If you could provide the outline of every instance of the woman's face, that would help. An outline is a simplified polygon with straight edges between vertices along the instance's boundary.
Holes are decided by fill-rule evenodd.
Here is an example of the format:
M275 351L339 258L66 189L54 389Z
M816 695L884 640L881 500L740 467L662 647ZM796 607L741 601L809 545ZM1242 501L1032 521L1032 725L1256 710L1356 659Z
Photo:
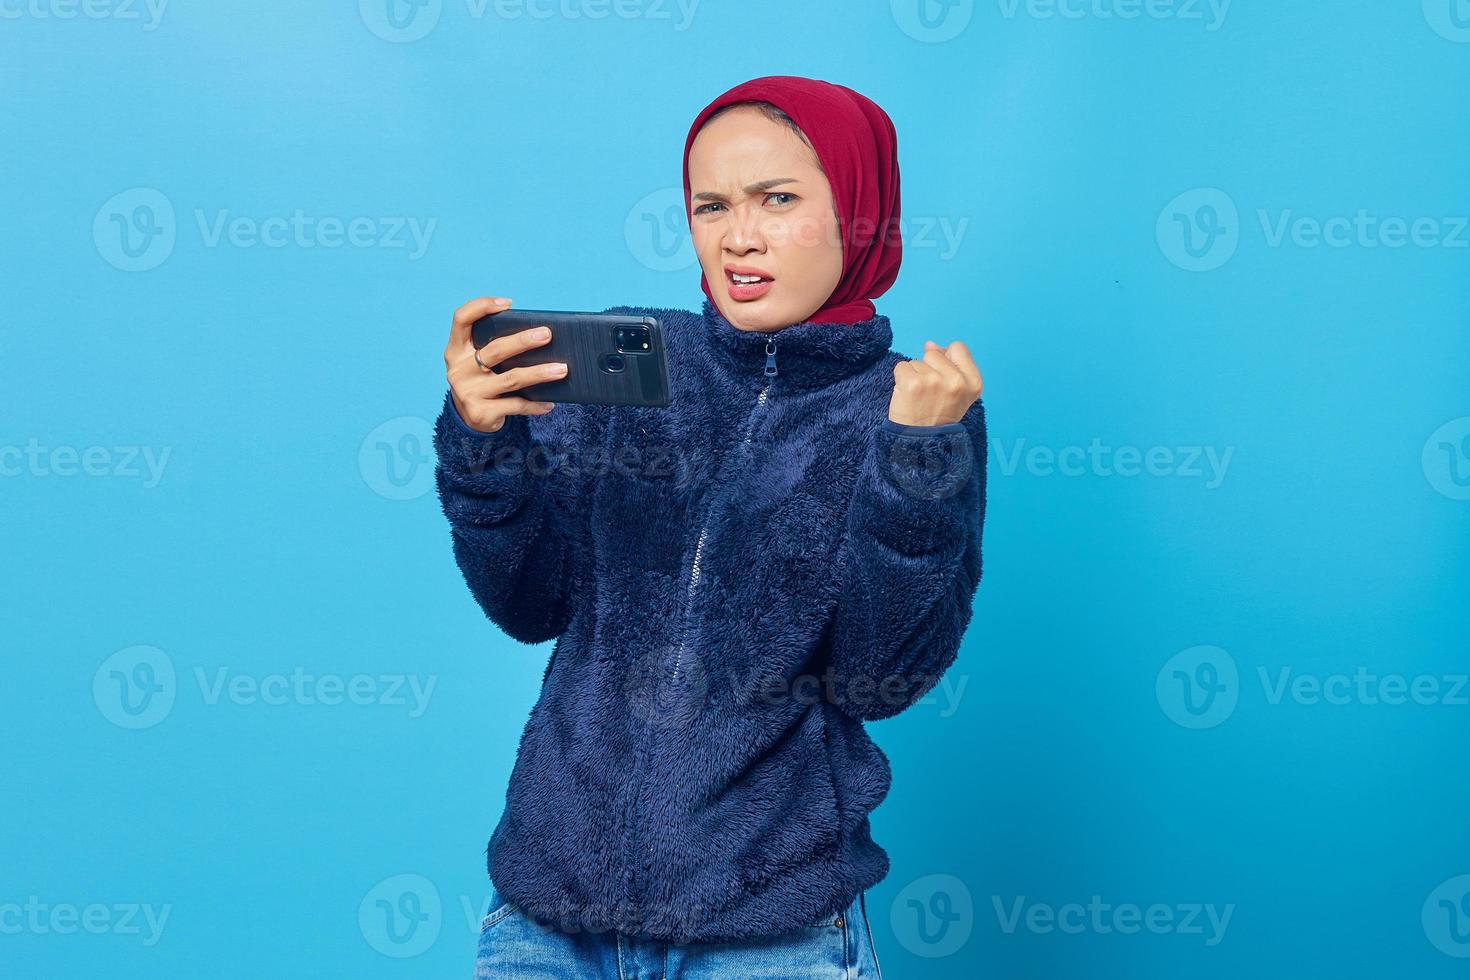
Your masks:
M739 329L762 331L774 330L807 320L831 296L842 275L843 253L830 187L811 148L790 127L772 120L752 106L725 111L702 128L691 147L688 163L692 238L701 265L721 314ZM760 278L750 285L735 280L737 273L743 279Z

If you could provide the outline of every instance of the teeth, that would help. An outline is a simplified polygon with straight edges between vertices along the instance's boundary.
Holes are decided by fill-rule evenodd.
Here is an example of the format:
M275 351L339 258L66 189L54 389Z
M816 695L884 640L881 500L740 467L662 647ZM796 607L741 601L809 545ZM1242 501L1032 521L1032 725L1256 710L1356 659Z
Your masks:
M732 273L733 280L738 284L754 284L762 281L762 277L755 275L748 276Z

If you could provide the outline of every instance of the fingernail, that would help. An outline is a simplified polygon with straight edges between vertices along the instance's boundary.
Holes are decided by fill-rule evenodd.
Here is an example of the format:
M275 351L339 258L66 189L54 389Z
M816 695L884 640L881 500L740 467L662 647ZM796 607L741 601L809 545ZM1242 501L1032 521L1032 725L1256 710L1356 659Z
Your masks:
M496 297L493 302L501 306L507 306L511 304L512 300L508 298Z
M548 338L550 334L549 328L537 328L532 333L532 338L538 340L543 340Z
M544 373L551 376L556 376L565 373L567 369L565 364L558 363L547 366Z
M542 402L541 405L548 411L556 407L556 403L552 402Z

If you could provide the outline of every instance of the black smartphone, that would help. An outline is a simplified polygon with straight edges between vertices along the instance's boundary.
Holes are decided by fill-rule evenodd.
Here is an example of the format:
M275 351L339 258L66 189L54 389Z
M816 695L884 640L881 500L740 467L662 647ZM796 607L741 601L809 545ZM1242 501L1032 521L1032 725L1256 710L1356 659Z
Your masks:
M511 309L479 318L472 326L472 342L477 350L499 337L543 325L551 329L550 341L520 352L491 367L496 371L551 362L566 362L568 374L558 379L535 383L511 392L534 400L611 405L666 407L673 403L662 324L657 317L578 312Z

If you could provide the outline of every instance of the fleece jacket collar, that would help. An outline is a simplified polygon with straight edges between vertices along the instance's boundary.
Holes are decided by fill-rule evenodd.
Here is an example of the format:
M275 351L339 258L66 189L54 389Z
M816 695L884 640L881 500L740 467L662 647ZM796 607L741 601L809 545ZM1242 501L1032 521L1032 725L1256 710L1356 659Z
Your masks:
M737 387L759 386L768 377L775 390L792 392L817 389L862 372L889 352L893 337L889 319L881 314L854 324L799 323L769 332L742 330L725 318L711 301L705 299L700 326L708 342L700 345L710 356L714 366L725 373ZM768 365L776 371L768 375Z

